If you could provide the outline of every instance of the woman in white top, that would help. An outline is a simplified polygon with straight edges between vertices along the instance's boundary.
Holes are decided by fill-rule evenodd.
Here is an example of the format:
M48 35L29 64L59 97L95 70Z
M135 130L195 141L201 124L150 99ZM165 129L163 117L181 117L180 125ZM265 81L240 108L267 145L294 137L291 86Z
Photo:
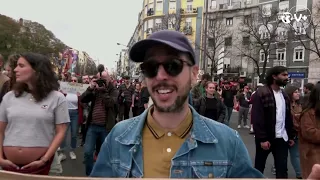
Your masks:
M71 148L69 154L71 159L74 160L76 159L76 155L74 151L76 149L77 145L78 125L78 98L79 94L69 93L61 92L65 94L68 104L68 108L70 119L70 124L67 131L66 136L60 147L60 152L59 157L60 161L62 161L66 159L65 150L66 152L66 141L68 134L69 128L71 131L70 136L71 134L70 146ZM70 83L77 83L78 81L76 77L71 77Z
M0 108L0 165L4 170L22 173L48 175L53 158L56 151L63 140L67 127L67 123L70 123L66 99L61 93L57 91L59 87L59 83L55 77L52 65L49 59L42 55L34 53L26 53L21 55L17 62L17 66L14 70L16 79L13 89L4 96Z

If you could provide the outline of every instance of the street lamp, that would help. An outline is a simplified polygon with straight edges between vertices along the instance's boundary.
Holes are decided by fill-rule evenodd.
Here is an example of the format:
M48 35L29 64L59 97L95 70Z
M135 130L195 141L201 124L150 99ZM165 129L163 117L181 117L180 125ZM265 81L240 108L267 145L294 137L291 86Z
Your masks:
M117 45L120 45L125 47L128 48L128 46L120 43L117 43Z

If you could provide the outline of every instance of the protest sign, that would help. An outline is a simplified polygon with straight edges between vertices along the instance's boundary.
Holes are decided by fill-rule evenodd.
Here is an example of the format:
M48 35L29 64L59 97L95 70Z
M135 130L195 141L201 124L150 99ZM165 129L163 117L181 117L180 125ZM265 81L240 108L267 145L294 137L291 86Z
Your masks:
M59 82L60 84L60 90L65 93L75 93L73 94L79 93L81 94L86 91L86 90L89 86L89 84L85 84L69 82Z

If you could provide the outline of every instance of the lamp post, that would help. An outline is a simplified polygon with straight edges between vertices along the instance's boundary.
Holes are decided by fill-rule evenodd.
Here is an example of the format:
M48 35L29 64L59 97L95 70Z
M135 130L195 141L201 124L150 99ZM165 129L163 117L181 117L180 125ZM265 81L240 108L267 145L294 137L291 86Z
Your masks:
M117 43L118 46L123 46L127 48L128 48L128 46L120 43Z
M203 59L202 64L202 68L204 71L205 72L206 72L207 56L207 34L208 28L207 24L208 20L208 12L209 8L208 3L209 0L206 0L205 7L206 7L205 14L205 21L204 25L205 24L204 37L204 41L203 45L204 47Z

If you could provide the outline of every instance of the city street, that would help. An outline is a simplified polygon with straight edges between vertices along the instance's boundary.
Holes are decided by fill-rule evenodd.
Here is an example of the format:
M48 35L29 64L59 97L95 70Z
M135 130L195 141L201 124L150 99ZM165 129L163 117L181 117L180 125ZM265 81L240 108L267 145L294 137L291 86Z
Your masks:
M68 157L65 161L62 162L63 166L63 175L66 176L85 176L85 170L83 162L83 148L79 147L76 151L77 156L77 160L72 160ZM240 129L239 132L243 140L246 145L252 160L254 160L255 150L254 137L248 133L250 131L247 129ZM267 178L272 178L276 177L272 174L271 170L273 163L273 157L271 153L270 154L266 164L265 173L264 173ZM234 112L232 116L231 123L231 127L236 129L237 125L237 120L238 116L237 112ZM295 174L290 162L290 160L288 160L289 178L295 178Z

